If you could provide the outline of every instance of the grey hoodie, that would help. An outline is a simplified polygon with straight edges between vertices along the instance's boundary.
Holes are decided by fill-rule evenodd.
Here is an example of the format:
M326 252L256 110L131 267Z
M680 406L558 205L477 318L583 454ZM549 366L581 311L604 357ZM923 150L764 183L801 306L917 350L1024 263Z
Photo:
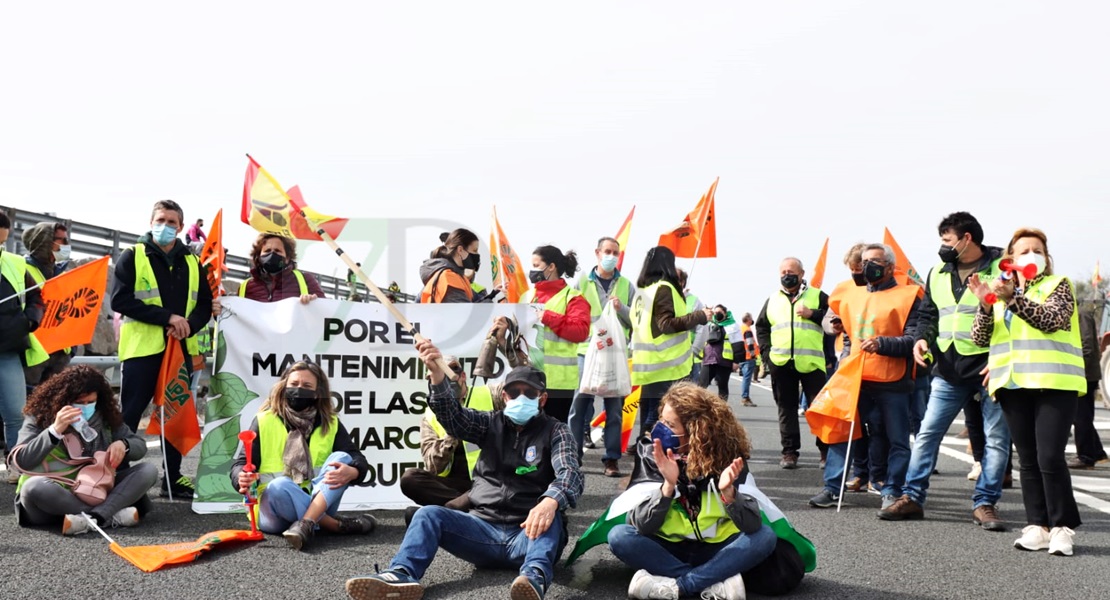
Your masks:
M445 258L432 258L424 261L420 268L419 272L422 284L426 286L430 280L431 281L435 275L444 269L451 269L465 280L463 269L455 264L452 260ZM464 291L451 288L446 293L442 303L470 303L472 301Z

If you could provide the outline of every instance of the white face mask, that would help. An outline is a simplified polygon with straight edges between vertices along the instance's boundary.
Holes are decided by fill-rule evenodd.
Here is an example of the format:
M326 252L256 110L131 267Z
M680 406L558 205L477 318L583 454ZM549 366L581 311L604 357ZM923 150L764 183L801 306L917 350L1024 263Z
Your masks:
M67 244L62 244L58 250L54 252L54 256L55 262L62 262L66 261L70 258L71 254L71 245Z
M1031 252L1018 257L1014 262L1015 265L1021 267L1030 264L1035 264L1037 268L1037 275L1043 273L1046 267L1046 259L1044 255Z

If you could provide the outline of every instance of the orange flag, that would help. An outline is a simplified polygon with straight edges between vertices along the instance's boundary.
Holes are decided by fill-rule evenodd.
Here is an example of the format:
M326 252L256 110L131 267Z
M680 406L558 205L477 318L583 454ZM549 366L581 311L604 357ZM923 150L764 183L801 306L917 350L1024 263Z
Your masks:
M716 257L715 208L715 191L720 178L717 178L706 193L700 200L692 212L687 214L680 226L660 236L658 245L669 248L675 252L676 257L683 258L693 258L698 257L705 258Z
M1096 265L1095 265L1091 280L1092 287L1097 289L1102 280L1100 273L1100 266L1099 261L1096 260Z
M207 279L213 298L223 295L221 283L223 273L227 272L226 259L226 252L222 242L222 209L220 209L213 221L199 257L201 263L207 267Z
M841 362L837 370L814 399L805 415L812 433L827 444L848 442L850 431L852 441L863 436L857 412L858 399L862 377L863 353L858 351L851 354Z
M48 280L43 285L41 291L45 308L44 315L39 327L33 334L46 352L51 353L65 348L87 344L91 342L99 313L106 292L109 257L105 256Z
M145 572L152 572L169 565L193 562L203 553L212 549L215 545L228 542L259 541L265 538L262 533L242 530L220 530L204 534L192 542L158 545L122 547L112 540L110 547L112 551Z
M241 214L241 220L258 231L299 239L318 241L322 239L305 220L305 215L333 238L337 238L348 220L320 213L306 205L299 189L295 186L286 193L269 172L248 155L249 162L245 177Z
M894 275L899 285L907 285L911 283L920 287L918 297L923 299L925 284L918 271L916 271L894 238L888 228L884 228L884 234L883 243L891 247L894 252L896 260L895 271Z
M820 288L823 282L823 279L826 268L827 256L829 242L829 238L826 239L813 270L812 275L809 279L809 286L815 288Z
M618 260L617 268L618 272L622 269L623 261L627 247L630 234L631 223L634 215L635 207L634 205L631 211L622 224L615 238L618 242L620 252Z
M163 414L165 419L164 436L183 456L202 440L195 405L191 392L189 372L186 368L180 342L171 337L166 340L166 346L155 390L154 407L146 433L156 435L163 432L162 422Z
M496 289L505 281L506 299L508 303L518 303L521 297L529 288L528 278L520 259L507 240L497 218L495 206L492 213L490 245L491 251L491 266L493 273L493 284Z

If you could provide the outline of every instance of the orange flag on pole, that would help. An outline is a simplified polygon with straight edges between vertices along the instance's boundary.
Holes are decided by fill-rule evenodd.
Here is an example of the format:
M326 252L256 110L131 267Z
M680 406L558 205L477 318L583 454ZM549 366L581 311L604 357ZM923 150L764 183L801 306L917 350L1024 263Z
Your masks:
M670 248L678 258L709 258L717 256L715 226L715 191L720 178L716 179L706 193L701 198L694 210L687 214L680 225L674 229L660 236L658 245Z
M827 256L829 242L829 238L826 238L822 249L816 262L811 276L808 283L810 287L817 288L821 287L826 268Z
M529 288L528 278L520 259L509 243L499 223L494 206L492 216L490 243L491 255L491 266L493 274L493 285L495 289L505 283L506 301L510 303L518 303L521 297Z
M618 260L617 268L618 272L622 269L625 253L630 235L631 223L634 215L635 207L634 205L631 211L622 224L615 238L618 242L620 252Z
M51 353L65 348L87 344L91 342L106 290L109 258L106 256L45 281L41 290L45 311L39 327L33 334L46 352Z
M835 444L857 439L863 435L858 420L857 407L862 376L863 352L855 351L841 362L837 370L817 395L806 412L806 419L813 434L826 444Z
M916 271L896 241L888 228L884 228L884 234L883 243L891 247L895 255L896 261L894 276L899 285L904 285L913 284L919 286L918 298L923 298L925 284L918 271Z
M184 355L179 341L169 336L166 342L166 346L155 390L154 407L146 433L154 435L160 434L184 456L202 439L197 417L197 413L190 387L190 374L184 362Z
M1102 279L1100 273L1100 266L1099 261L1096 260L1096 264L1093 272L1091 281L1092 287L1096 288L1096 291Z
M320 213L306 205L298 187L294 186L287 193L270 174L248 155L249 162L245 177L243 198L241 212L241 220L260 232L272 233L291 238L316 241L322 240L299 212L304 211L305 215L333 238L337 238L348 220Z
M211 290L213 299L222 295L222 276L227 270L225 249L222 243L222 209L220 209L213 221L199 257L200 262L207 267L207 274L208 284Z

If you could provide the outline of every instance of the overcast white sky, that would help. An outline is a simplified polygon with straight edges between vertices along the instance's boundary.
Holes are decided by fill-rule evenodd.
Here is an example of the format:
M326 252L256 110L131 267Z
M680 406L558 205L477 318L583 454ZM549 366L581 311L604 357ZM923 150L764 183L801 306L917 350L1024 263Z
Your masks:
M838 262L848 244L879 239L888 225L921 272L936 262L936 223L951 210L969 210L983 222L989 243L1004 245L1015 228L1028 225L1045 228L1059 272L1087 278L1105 244L1110 180L1110 35L1110 5L1103 2L838 2L401 3L197 2L169 7L161 3L12 3L0 24L3 92L0 96L0 203L138 232L146 229L153 200L173 197L185 206L187 221L225 209L226 246L245 254L254 233L237 220L247 151L288 187L298 183L314 209L357 219L388 219L395 228L433 217L468 226L487 242L492 204L518 253L547 243L584 252L590 267L596 237L614 234L633 204L638 207L625 272L635 278L645 251L688 212L717 175L718 258L699 260L690 286L707 300L754 312L777 286L777 262L791 253L812 264L826 235L832 237L826 288L847 275ZM396 248L371 273L380 284L395 279L408 291L418 288L417 267L442 228L412 228L406 248ZM305 249L301 266L327 274L345 268L320 246ZM381 239L362 226L340 240L353 254L364 255Z

